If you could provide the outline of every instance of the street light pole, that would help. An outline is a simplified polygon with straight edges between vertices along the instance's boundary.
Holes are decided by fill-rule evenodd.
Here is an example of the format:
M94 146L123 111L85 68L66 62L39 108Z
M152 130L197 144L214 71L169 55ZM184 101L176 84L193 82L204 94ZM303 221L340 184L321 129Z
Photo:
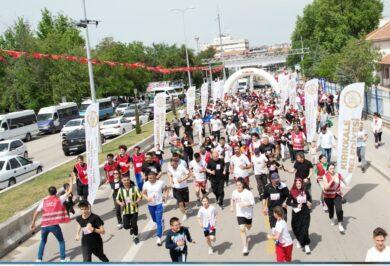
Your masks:
M226 81L226 72L223 58L224 54L223 49L222 38L221 25L220 16L219 7L218 9L218 13L217 18L218 20L219 34L220 50L220 54L222 63L223 65L223 76L225 83Z
M187 67L187 71L189 83L189 87L191 87L192 86L190 70L189 69L190 66L189 61L187 45L186 29L185 20L185 11L193 9L196 9L193 7L187 7L189 8L181 9L171 9L171 11L176 12L181 12L182 16L183 29L185 44L186 61Z
M90 86L91 96L92 102L96 102L96 94L94 81L93 68L91 60L90 43L89 39L88 24L85 0L82 0L83 5L84 21L85 25L86 43L86 48L88 67L89 76ZM97 22L96 20L96 24L97 26Z

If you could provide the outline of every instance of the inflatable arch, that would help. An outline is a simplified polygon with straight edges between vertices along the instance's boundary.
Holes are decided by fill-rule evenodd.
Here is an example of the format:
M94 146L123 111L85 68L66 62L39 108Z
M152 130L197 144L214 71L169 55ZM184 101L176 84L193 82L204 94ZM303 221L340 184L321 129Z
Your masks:
M231 91L232 87L237 80L245 77L252 76L257 76L262 78L266 80L277 93L280 91L278 82L275 79L271 74L261 69L257 68L245 68L236 72L227 79L224 85L224 89L223 94L229 93Z

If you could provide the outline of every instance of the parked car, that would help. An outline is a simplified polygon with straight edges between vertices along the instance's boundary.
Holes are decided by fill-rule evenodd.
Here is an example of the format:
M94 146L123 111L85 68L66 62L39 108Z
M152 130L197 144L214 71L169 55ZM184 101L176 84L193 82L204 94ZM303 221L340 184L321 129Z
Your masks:
M114 136L118 136L125 133L129 131L133 128L132 124L127 120L121 117L119 118L110 119L108 120L103 122L100 126L100 131L101 133L105 138Z
M37 161L31 161L21 156L14 155L10 156L7 156L0 158L0 189L4 189L24 180L25 179L41 172L42 172L42 168L41 164Z
M77 118L79 119L74 119L69 121L65 124L61 130L60 135L62 137L66 136L69 132L74 131L72 130L80 129L84 128L85 123L85 119L83 118Z
M26 145L20 140L18 139L12 139L10 140L1 141L0 144L0 158L5 156L16 155L23 156L24 158L28 158L28 153Z
M68 156L72 153L76 153L76 154L84 152L86 150L85 137L85 130L86 129L82 128L81 129L77 129L70 132L65 136L64 137L62 141L62 148L65 155ZM101 143L104 143L105 139L101 134Z
M38 113L37 118L39 131L42 133L51 133L53 134L61 130L65 123L71 120L79 117L79 111L76 103L71 102L69 103L60 103L60 105L41 108Z
M0 140L13 139L17 138L18 139L23 139L27 142L31 140L38 135L39 131L38 127L37 120L34 110L24 110L26 111L21 111L0 115Z
M128 103L123 103L121 104L120 104L116 107L115 114L118 116L123 115L124 111L132 104Z
M130 123L134 126L136 126L135 111L136 110L128 110L123 114L122 118L129 123ZM145 113L141 113L141 110L139 110L139 120L141 125L147 123L149 120L149 114Z

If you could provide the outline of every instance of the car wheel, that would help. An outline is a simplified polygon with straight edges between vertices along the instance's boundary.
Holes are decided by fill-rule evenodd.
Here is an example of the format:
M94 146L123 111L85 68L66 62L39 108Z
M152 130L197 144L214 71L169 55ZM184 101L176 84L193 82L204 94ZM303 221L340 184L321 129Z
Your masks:
M43 167L39 166L36 171L36 174L38 174L42 172L42 168Z
M56 129L54 125L53 128L51 130L51 134L55 134L56 133Z
M23 155L24 158L28 159L28 151L25 151Z
M71 154L69 152L65 151L64 150L64 154L65 156L69 156Z
M105 117L106 120L110 118L110 115L108 114L106 114Z
M10 187L16 184L16 179L15 178L11 178L10 180L9 178L8 187Z
M25 138L25 142L27 142L31 141L32 137L30 133L27 133Z

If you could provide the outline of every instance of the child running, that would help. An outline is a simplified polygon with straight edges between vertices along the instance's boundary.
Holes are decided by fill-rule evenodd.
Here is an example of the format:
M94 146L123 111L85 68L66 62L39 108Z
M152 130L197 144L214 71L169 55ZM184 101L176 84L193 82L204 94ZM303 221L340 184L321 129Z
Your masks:
M214 206L210 205L209 202L209 198L205 196L202 199L202 207L199 209L197 217L200 226L203 230L206 241L209 248L208 254L211 255L213 254L213 244L216 240L216 224L217 212Z

